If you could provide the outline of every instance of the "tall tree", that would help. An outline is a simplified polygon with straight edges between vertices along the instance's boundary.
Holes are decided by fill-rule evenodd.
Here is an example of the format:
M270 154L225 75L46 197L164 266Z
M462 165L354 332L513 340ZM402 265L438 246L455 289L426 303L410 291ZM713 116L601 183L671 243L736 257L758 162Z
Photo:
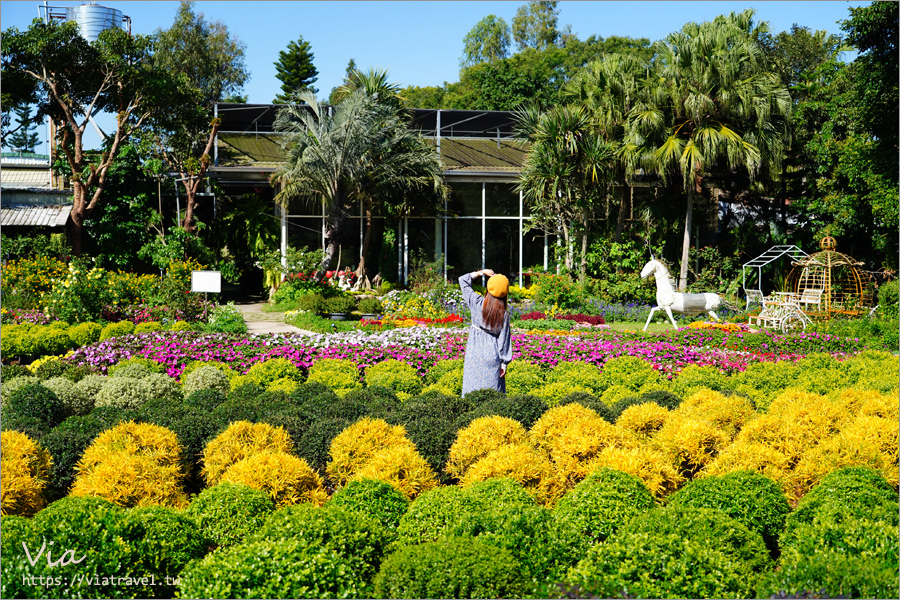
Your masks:
M510 28L504 19L491 14L482 19L467 34L463 40L464 44L463 54L460 63L463 68L483 62L494 62L509 56L510 40Z
M775 74L765 70L756 40L766 26L754 26L752 8L699 24L690 23L655 45L655 70L644 83L647 96L630 111L627 143L633 156L646 167L651 167L666 180L680 176L686 196L684 231L678 289L686 290L694 201L705 177L739 171L752 178L765 169L778 167L786 140L791 109L790 96Z
M3 73L33 79L35 86L31 91L23 87L24 95L36 94L37 117L49 115L57 125L57 145L72 173L73 199L69 237L74 255L81 254L84 222L101 202L107 183L108 172L128 138L145 124L160 106L166 106L178 92L178 86L169 73L154 66L150 60L151 39L145 36L130 35L116 27L103 31L96 42L88 43L80 34L76 23L46 23L36 18L25 32L12 28L4 31L2 53ZM84 146L84 134L91 116L105 110L115 115L115 131L106 138L102 152L86 153Z
M35 121L31 114L31 106L25 105L13 109L16 116L16 131L9 136L8 141L9 146L19 151L26 152L34 152L35 148L39 141L39 133L32 131L36 128Z
M158 147L169 168L179 174L179 182L185 194L185 210L182 225L190 234L196 231L195 212L198 206L197 195L205 184L206 172L211 163L212 148L220 122L212 117L213 104L240 91L249 77L244 58L244 44L230 33L226 25L218 21L208 21L203 14L194 13L194 2L182 0L172 26L167 30L157 29L157 48L153 58L157 65L182 78L186 86L181 90L182 102L167 102L168 110L157 119Z
M160 28L155 31L156 41L154 60L159 66L174 72L185 74L190 85L200 91L200 103L208 107L227 96L238 94L250 77L245 64L245 44L230 32L225 24L220 21L208 21L202 13L194 13L195 2L182 0L172 26L165 30Z
M279 52L279 60L274 63L276 68L276 76L281 82L281 93L274 99L272 103L281 104L289 103L296 94L304 90L309 90L316 94L318 90L311 86L317 80L318 72L313 63L314 55L308 42L301 37L289 43L287 49Z
M531 211L532 225L562 238L564 249L564 264L569 271L574 270L574 238L581 234L581 275L585 276L588 239L588 221L597 201L608 192L614 170L614 147L601 136L592 131L590 113L581 105L557 105L542 113L538 106L530 105L516 112L516 127L518 135L530 142L518 186Z
M559 11L557 7L558 1L531 0L525 5L519 7L512 22L512 29L513 37L519 49L531 48L539 50L558 44L561 39L561 33L557 27Z
M281 188L276 200L285 203L296 198L323 205L326 210L325 236L326 246L319 277L332 265L351 210L368 195L389 196L402 205L405 201L402 191L412 188L442 188L440 163L436 154L418 138L411 139L408 124L398 113L398 108L382 103L361 88L351 93L335 106L332 114L325 113L313 94L305 91L299 98L309 106L293 104L280 110L276 119L276 130L287 133L287 163L272 178Z

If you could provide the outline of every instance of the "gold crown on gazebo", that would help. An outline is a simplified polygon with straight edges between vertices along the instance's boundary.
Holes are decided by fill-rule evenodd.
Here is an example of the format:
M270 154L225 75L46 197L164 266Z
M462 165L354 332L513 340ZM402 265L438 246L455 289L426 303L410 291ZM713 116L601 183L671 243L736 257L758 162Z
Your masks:
M830 251L836 250L837 243L835 239L829 235L826 235L820 242L820 246L823 250Z

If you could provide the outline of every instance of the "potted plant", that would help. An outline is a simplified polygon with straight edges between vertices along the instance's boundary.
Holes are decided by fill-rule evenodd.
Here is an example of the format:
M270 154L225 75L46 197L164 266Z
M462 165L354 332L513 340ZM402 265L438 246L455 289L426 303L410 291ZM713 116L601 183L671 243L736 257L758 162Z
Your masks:
M361 312L361 319L370 320L374 320L378 319L383 310L383 308L380 302L377 298L364 298L359 301L358 308Z
M331 320L347 320L348 315L355 307L355 303L352 297L342 295L327 299L325 302L326 312L329 312Z

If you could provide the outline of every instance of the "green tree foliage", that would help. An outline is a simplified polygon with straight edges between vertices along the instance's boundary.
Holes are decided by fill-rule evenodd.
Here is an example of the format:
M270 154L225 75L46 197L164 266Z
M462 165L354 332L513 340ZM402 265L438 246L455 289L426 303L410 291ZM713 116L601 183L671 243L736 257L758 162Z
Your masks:
M33 153L39 141L39 135L32 131L36 128L35 121L31 115L31 106L25 105L14 108L14 112L16 116L16 129L8 138L5 144L19 151Z
M768 24L754 25L752 8L699 24L689 23L654 46L656 56L654 71L644 84L645 95L630 112L626 151L635 163L654 169L665 181L680 175L687 196L678 290L686 290L694 200L704 179L737 171L752 179L770 169L777 170L782 156L791 110L790 96L775 74L766 70L760 49L755 40L766 30Z
M150 61L151 39L145 36L131 35L116 27L102 31L97 41L89 43L81 36L76 23L45 22L36 18L25 32L12 28L5 31L2 52L2 68L5 87L8 78L15 83L11 94L5 98L13 104L37 104L37 119L49 115L57 125L57 145L72 173L73 203L69 233L73 254L81 254L84 223L101 202L108 182L109 170L117 159L122 146L133 133L148 123L158 107L177 105L179 101L179 85L170 74ZM102 153L84 153L84 134L91 116L102 110L115 114L115 131L106 138Z
M289 103L296 93L305 90L309 90L316 94L318 90L311 85L317 80L318 72L313 63L314 55L308 42L301 37L289 43L287 49L279 52L279 59L274 63L276 68L276 76L281 82L281 93L273 99L273 103Z
M430 109L439 109L444 107L444 99L446 92L445 86L408 86L400 90L400 95L404 108L411 109L417 108Z
M460 62L462 67L467 67L484 62L494 62L509 56L510 40L510 28L504 19L491 14L482 19L467 34L463 40L464 44L463 55Z
M448 86L444 100L445 108L472 110L514 110L527 101L532 101L546 107L554 103L563 78L564 51L555 47L542 51L528 49L509 58L489 63L481 63L463 70L459 82Z
M541 50L558 44L561 39L561 34L557 27L559 10L557 7L558 1L542 1L532 0L518 9L512 23L512 34L519 50L530 48Z
M202 105L208 108L214 103L239 92L250 76L245 63L245 45L229 31L224 23L205 19L203 13L194 13L195 2L182 0L172 26L167 29L157 29L154 59L159 66L174 72L186 74L190 86L199 90Z

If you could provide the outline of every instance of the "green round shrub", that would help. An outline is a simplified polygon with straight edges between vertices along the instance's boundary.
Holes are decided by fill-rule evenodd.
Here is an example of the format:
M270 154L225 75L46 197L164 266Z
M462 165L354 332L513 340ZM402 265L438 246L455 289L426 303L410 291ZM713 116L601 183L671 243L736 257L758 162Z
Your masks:
M507 477L496 477L474 483L463 488L464 496L469 503L492 510L503 509L515 510L536 505L535 499L521 483Z
M675 597L702 598L753 597L755 583L759 575L770 567L768 554L761 536L717 510L697 508L670 507L662 509L655 509L636 517L601 544L593 546L586 555L569 573L567 581L581 587L583 592L612 598L625 592L640 597L658 598Z
M19 376L9 381L3 380L0 389L0 397L4 406L4 407L9 405L9 400L13 393L27 386L40 384L40 379L29 374L27 375Z
M671 390L678 396L685 397L700 389L709 389L717 391L721 391L730 385L730 379L723 376L716 367L706 365L702 366L698 365L686 365L670 383Z
M4 416L0 425L0 430L5 431L17 431L26 435L37 441L41 441L46 434L50 431L51 427L41 419L34 417L16 414L14 413L8 416Z
M221 483L204 490L193 499L185 513L196 522L204 536L222 548L242 543L245 538L261 527L268 515L274 511L274 502L266 491L254 489L242 484Z
M503 398L504 394L496 390L490 389L479 389L470 392L464 397L471 402L476 408L482 404L491 401L496 401Z
M0 521L0 553L4 558L0 563L0 595L4 598L23 598L36 597L35 586L30 585L29 577L33 574L22 545L24 543L30 548L35 548L35 553L40 547L40 542L36 543L35 535L33 531L31 519L19 516L4 515Z
M574 392L565 396L557 402L557 406L563 406L568 404L575 403L595 411L603 419L610 423L614 423L616 416L608 405L595 396L591 394L583 392Z
M33 331L31 335L35 338L36 346L32 352L39 355L60 355L65 353L70 350L73 344L66 330L55 327L43 327Z
M367 386L381 386L399 392L415 395L422 390L422 382L415 368L403 362L393 359L389 359L368 367L365 373L365 382Z
M334 391L339 396L343 396L352 391L362 387L359 368L353 361L346 359L320 359L310 367L308 381L322 383Z
M219 390L210 388L205 388L194 391L186 395L184 402L186 406L206 411L213 411L216 407L225 402L227 398L226 394Z
M786 518L785 528L786 536L795 527L802 524L812 524L820 512L827 512L836 507L849 516L868 517L875 515L887 516L893 514L892 523L897 525L897 493L877 470L867 467L857 466L838 469L828 474L802 498L796 507Z
M206 554L209 543L195 522L180 511L163 507L138 507L127 511L121 531L121 538L132 548L131 559L128 563L128 575L134 578L152 577L156 585L145 585L135 586L132 593L136 596L163 598L173 598L178 587L174 582L188 563L201 558Z
M58 377L63 377L75 383L90 373L90 369L84 366L75 366L59 358L53 358L39 365L35 370L35 376L42 380Z
M886 313L892 312L896 315L898 307L900 303L900 281L896 280L892 280L881 285L878 289L878 299L879 307Z
M62 402L65 407L67 414L74 415L82 415L87 414L94 408L94 400L85 394L83 390L77 387L75 383L70 380L63 377L52 377L43 382L43 385L55 393Z
M661 384L663 378L651 363L635 356L619 356L608 360L602 367L602 381L600 391L614 385L623 386L633 391L637 391L646 385Z
M279 379L288 378L301 384L303 380L303 372L292 362L286 358L276 357L278 358L272 358L253 364L246 373L247 378L252 382L264 386Z
M439 542L429 542L402 548L385 560L375 581L375 597L384 598L506 598L519 597L525 587L526 576L521 565L507 550L468 538L457 538Z
M296 456L306 460L308 464L322 476L326 478L326 468L331 459L329 452L332 440L342 431L353 422L339 417L338 419L324 419L313 422L301 438L295 449Z
M223 428L234 422L239 421L248 421L255 424L265 413L265 406L260 400L261 394L257 395L249 395L245 399L233 393L223 402L211 412Z
M421 416L403 421L403 425L406 430L407 437L412 441L419 453L444 482L452 479L444 473L444 468L449 457L449 451L456 439L457 429L453 421L443 418Z
M47 429L54 427L66 417L66 408L56 394L46 387L40 384L31 384L20 388L13 392L9 398L9 404L12 414L40 419Z
M366 407L369 415L379 418L383 418L395 412L404 405L393 391L387 388L376 385L351 391L344 397L344 401L360 403Z
M113 375L120 369L128 369L135 365L139 365L144 367L151 373L165 373L166 367L164 364L148 358L137 356L120 361L108 369L108 375ZM142 371L138 370L132 375L126 375L140 378L147 375L139 375Z
M163 327L161 323L154 321L146 321L136 325L133 332L135 334L141 334L151 332L159 331L163 329Z
M369 408L363 403L345 398L337 400L330 392L316 397L306 402L300 407L300 411L310 423L325 419L342 419L352 422L364 416L369 415Z
M126 320L107 324L107 325L102 328L100 335L100 341L115 337L131 334L134 330L134 324L131 322Z
M206 389L215 390L226 396L230 391L230 380L228 376L219 369L211 366L204 366L194 370L187 375L183 377L183 390L185 395L189 395L197 391Z
M264 387L258 384L252 383L245 383L231 390L227 395L227 400L233 400L244 401L253 400L265 391Z
M325 508L314 507L309 504L299 504L281 508L269 515L264 524L246 541L281 540L301 540L306 544L326 548L345 559L347 565L367 584L374 578L391 538L383 528L373 520L356 512L332 505Z
M506 376L507 393L511 395L524 394L528 394L547 383L545 379L546 375L545 371L538 366L523 360L514 360L509 364Z
M68 332L70 338L75 346L80 347L89 345L98 342L100 338L102 328L99 324L92 322L86 322L77 324L70 328Z
M333 494L326 507L337 507L365 515L377 522L389 531L393 531L399 524L400 520L409 506L409 500L398 490L387 482L371 479L363 478L349 481L346 485Z
M336 396L330 388L321 382L307 381L296 388L290 395L296 405L301 406L307 401L324 394L331 394L336 401Z
M176 403L180 404L183 400L182 390L175 380L167 375L163 374L154 373L143 379L142 384L147 390L147 396L152 399L163 399L172 403Z
M607 467L603 467L588 476L560 499L555 509L558 519L573 531L583 534L589 543L594 544L602 542L636 517L654 508L655 501L643 482L635 476Z
M299 446L302 438L309 428L310 422L298 406L279 406L263 416L259 422L267 423L275 427L281 427L287 432L293 443L295 448Z
M674 410L681 404L682 398L672 392L665 390L653 390L641 394L641 398L651 401L669 410ZM728 395L734 392L727 389L722 391L723 395Z
M35 576L53 580L52 584L45 587L39 592L42 597L59 598L91 597L96 598L115 598L130 597L134 591L125 583L112 578L106 580L102 577L89 585L81 579L102 574L122 574L123 565L131 565L131 548L121 537L121 531L126 519L126 512L108 501L95 497L68 497L58 500L36 514L32 521L32 528L37 540L45 539L54 542L54 559L59 558L63 549L73 549L77 558L85 557L83 561L65 566L65 577L59 577L59 568L49 567L45 559L36 561L34 567L27 563L27 569ZM4 558L28 563L24 555ZM32 554L41 548L39 544Z
M655 403L667 409L672 410L678 406L681 402L681 398L673 393L663 390L656 390L639 395L630 395L617 401L609 407L609 412L613 418L612 422L615 422L624 411L633 406L648 403Z
M154 371L150 369L147 365L139 362L125 361L112 366L108 370L108 377L124 377L136 379L142 379L151 375Z
M143 380L129 377L107 377L94 398L96 407L108 406L129 409L137 409L151 398L149 388L143 384Z
M108 428L106 423L92 415L70 416L41 439L41 444L50 454L52 458L52 478L46 493L49 498L61 498L67 494L75 478L74 468L86 449L98 434Z
M179 320L172 324L169 330L174 332L181 331L189 331L193 329L193 326L188 322L183 320Z
M761 535L772 556L778 553L778 539L784 529L785 519L790 510L787 499L779 484L764 475L748 471L736 471L725 475L695 479L669 497L668 502L669 506L680 506L717 509Z
M89 374L77 382L76 385L86 396L95 401L97 394L108 377L96 374Z
M345 559L326 549L307 545L299 540L267 540L245 544L211 553L203 559L189 564L181 574L181 596L191 598L354 598L369 597L365 587L359 582L359 576L348 567Z
M442 486L423 493L414 500L400 520L397 530L398 542L401 546L420 544L426 542L433 542L441 539L447 529L456 525L471 509L474 501L457 486Z
M8 365L0 365L0 379L5 386L14 379L20 377L32 375L31 371L25 366L17 364L12 364Z
M411 398L402 404L399 411L401 422L412 418L423 417L454 419L474 409L475 405L474 400L475 396L468 395L464 398L457 396L449 396L433 390Z
M536 396L527 394L503 397L495 400L490 400L480 404L472 411L474 418L496 415L513 419L520 422L528 429L549 409L544 400Z

